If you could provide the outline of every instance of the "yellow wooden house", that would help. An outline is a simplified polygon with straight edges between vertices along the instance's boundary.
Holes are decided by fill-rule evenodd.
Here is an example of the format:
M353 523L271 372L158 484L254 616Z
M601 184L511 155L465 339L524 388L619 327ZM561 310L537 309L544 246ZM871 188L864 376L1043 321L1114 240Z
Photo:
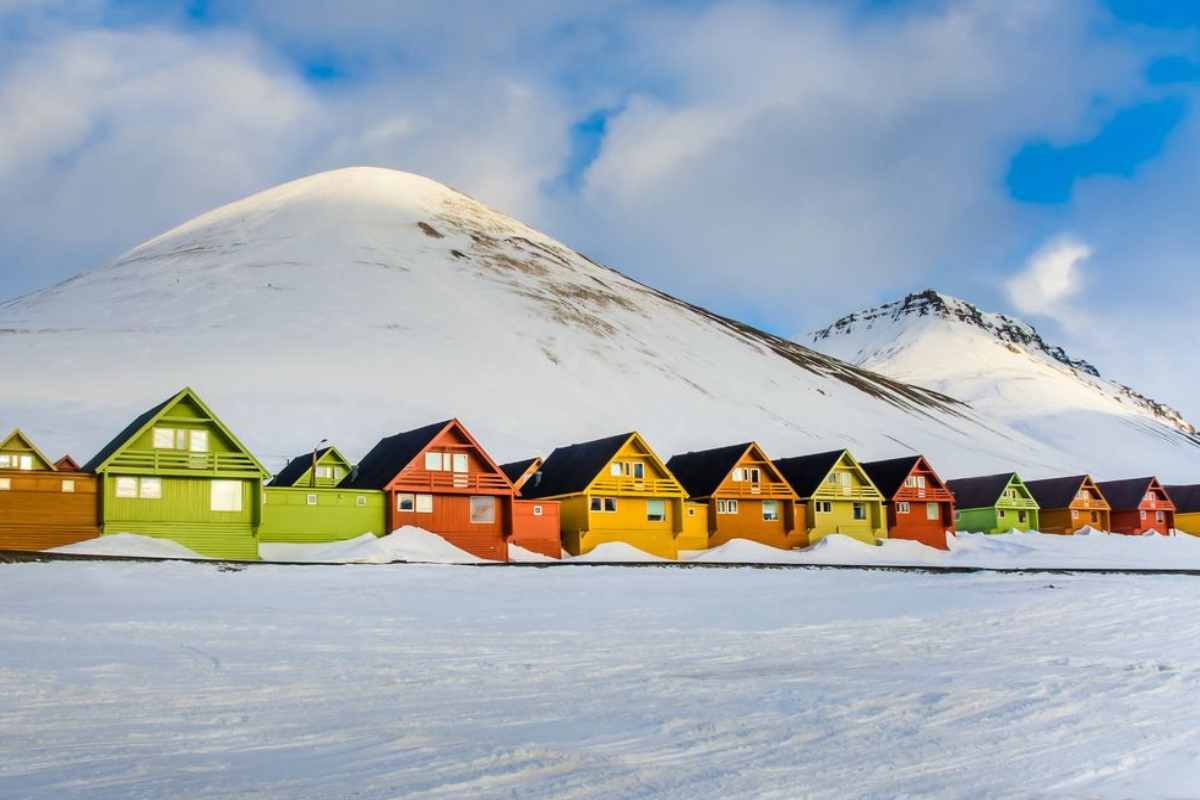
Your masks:
M775 460L774 463L804 504L809 544L814 544L829 533L843 534L870 544L887 538L887 523L883 496L848 449Z
M684 488L639 433L633 432L555 449L541 465L539 470L525 481L521 489L522 497L556 500L560 503L563 548L572 555L582 555L605 543L620 542L660 557L676 559L680 550L698 550L707 547L707 514L703 504L688 502Z
M1175 517L1175 526L1177 530L1200 537L1200 483L1189 485L1173 485L1164 487L1168 495L1175 504L1176 508Z

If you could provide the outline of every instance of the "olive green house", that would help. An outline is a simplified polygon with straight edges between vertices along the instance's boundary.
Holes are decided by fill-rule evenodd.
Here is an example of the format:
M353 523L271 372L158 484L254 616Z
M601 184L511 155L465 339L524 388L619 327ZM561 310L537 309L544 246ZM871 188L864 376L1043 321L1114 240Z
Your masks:
M1005 533L1013 530L1024 531L1035 531L1039 529L1039 505L1019 475L1013 472L947 481L947 487L954 494L957 512L957 530L966 532Z
M202 555L222 559L257 560L257 530L261 520L263 479L270 474L191 388L186 388L137 417L84 466L84 471L98 474L102 534L132 533L172 540Z
M364 534L385 535L386 494L380 490L338 488L353 473L352 464L334 447L330 446L294 457L265 488L259 539L261 543L319 543L353 539Z

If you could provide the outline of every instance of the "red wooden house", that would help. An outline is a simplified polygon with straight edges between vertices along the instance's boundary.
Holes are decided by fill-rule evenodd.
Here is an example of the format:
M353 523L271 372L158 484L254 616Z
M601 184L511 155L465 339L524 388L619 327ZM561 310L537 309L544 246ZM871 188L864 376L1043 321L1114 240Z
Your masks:
M508 560L508 540L516 528L515 492L512 482L458 420L452 419L385 438L376 445L342 483L342 487L383 490L387 495L386 529L391 532L405 526L413 526L438 534L456 546L481 558L502 561ZM542 517L549 504L542 501ZM557 542L558 531L556 526L553 539Z
M517 493L514 503L514 531L509 540L510 544L553 558L562 557L560 506L559 502L536 499L525 499L520 496L522 489L530 480L537 482L543 460L539 457L501 465L501 469L512 483Z
M889 538L914 540L938 549L948 550L947 536L955 533L955 512L954 497L924 456L912 455L893 459L861 463L868 476L883 495L886 506Z
M1139 478L1098 483L1100 491L1111 507L1111 532L1136 535L1151 532L1167 534L1174 528L1176 507L1160 482L1154 477Z

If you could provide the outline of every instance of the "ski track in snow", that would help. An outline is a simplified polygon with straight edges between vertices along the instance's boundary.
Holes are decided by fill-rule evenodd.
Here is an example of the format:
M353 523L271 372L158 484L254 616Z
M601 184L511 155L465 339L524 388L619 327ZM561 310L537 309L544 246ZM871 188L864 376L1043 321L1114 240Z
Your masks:
M633 798L1195 797L1200 786L1200 620L1194 612L1195 578L1136 576L925 575L835 571L685 570L484 570L467 567L260 567L232 573L207 564L47 563L0 565L0 796L7 798Z

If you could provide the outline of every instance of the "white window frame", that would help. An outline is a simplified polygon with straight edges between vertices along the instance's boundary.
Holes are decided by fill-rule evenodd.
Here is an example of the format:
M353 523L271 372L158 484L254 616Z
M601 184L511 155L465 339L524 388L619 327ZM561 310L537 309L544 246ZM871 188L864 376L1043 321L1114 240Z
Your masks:
M314 506L318 505L318 495L314 493L310 493L306 495L306 505L310 506Z
M116 477L114 483L114 497L122 499L137 499L139 492L139 480L135 477Z
M469 497L470 510L469 515L470 522L473 524L495 524L497 517L497 504L496 497L491 495L478 495ZM488 505L486 514L477 515L476 503L479 501L487 501Z
M407 493L398 493L396 496L396 513L415 513L415 494Z
M666 500L652 498L646 500L646 520L649 522L666 522L667 514ZM655 504L661 509L661 513L655 514L651 514L651 509Z
M63 479L61 482L61 491L64 493L74 493L76 489L76 482L72 479Z
M917 488L923 489L927 488L927 482L925 476L921 475L922 476L917 476Z
M621 477L623 474L623 467L621 462L612 462L610 465L610 477Z
M20 462L19 470L23 471L33 471L33 455L23 454L19 456Z
M589 500L589 511L595 513L603 513L603 499L598 496L592 496Z
M175 449L175 437L176 429L164 427L155 427L152 431L152 449Z
M188 451L194 453L205 453L209 452L209 438L207 430L192 430L188 432Z
M243 495L244 491L243 482L238 480L213 480L210 484L210 510L219 513L241 513L243 509ZM218 497L218 489L230 489L229 495ZM231 490L236 487L236 494Z
M11 468L14 463L15 456L8 454L0 454L0 468Z
M451 460L451 471L455 473L464 474L469 473L469 461L467 453L453 453ZM459 468L461 464L461 469Z
M428 450L425 454L425 470L433 472L442 471L442 463L443 465L442 453Z
M744 482L746 479L746 470L742 467L734 467L732 475L732 480L735 482Z
M930 521L936 520L940 520L941 516L941 509L939 503L933 502L926 502L926 519Z
M640 481L645 479L645 464L642 462L633 462L631 466L633 479Z
M772 500L761 500L762 514L763 521L768 521L772 522L781 520L781 514L778 501ZM767 513L770 508L770 514Z
M331 466L321 465L317 465L315 474L317 479L332 479L333 475Z
M434 498L432 494L416 494L414 508L415 513L424 514L432 514L434 509Z
M718 514L723 515L735 515L739 513L738 499L719 499L717 502L717 506Z
M897 504L897 514L911 514L911 507L909 501L899 501Z
M757 467L747 468L747 478L752 484L761 482L761 470Z
M815 513L820 514L832 514L832 502L827 500L818 500L816 502Z
M532 515L535 517L539 517L543 516L544 512L543 506L540 504L536 504L532 506Z
M915 476L909 475L905 480L905 486L908 488L917 488L917 480Z

